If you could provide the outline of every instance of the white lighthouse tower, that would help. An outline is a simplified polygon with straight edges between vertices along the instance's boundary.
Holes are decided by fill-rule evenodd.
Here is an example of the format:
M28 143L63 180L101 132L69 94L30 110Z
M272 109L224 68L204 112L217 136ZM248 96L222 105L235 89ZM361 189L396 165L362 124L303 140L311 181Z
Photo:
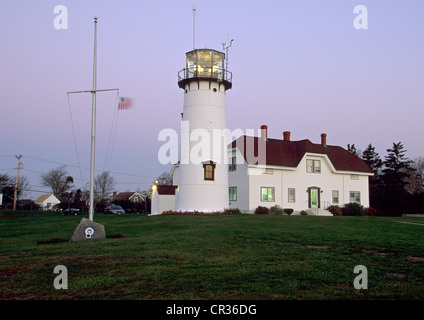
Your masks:
M184 90L184 103L182 116L180 160L178 167L174 175L174 184L178 185L175 201L175 211L203 211L208 212L219 211L229 207L228 186L228 170L226 132L226 91L232 87L232 75L225 67L225 53L210 49L196 49L186 53L186 67L178 73L178 86Z

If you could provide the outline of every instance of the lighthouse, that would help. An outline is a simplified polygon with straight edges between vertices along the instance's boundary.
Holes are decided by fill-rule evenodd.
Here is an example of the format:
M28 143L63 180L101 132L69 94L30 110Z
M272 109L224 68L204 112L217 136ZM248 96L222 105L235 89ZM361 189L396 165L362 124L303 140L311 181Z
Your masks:
M186 65L178 74L178 86L183 90L184 98L181 126L180 161L174 176L174 185L178 185L175 196L175 211L200 211L209 212L220 211L229 207L228 186L228 174L227 147L225 134L227 130L226 119L226 91L232 87L232 74L225 67L225 53L210 49L195 49L186 53Z

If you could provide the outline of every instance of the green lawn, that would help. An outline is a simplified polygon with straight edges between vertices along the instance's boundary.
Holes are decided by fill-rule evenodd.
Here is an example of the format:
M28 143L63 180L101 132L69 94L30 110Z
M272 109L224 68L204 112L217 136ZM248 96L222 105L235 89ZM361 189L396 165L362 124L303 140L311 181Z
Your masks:
M118 233L124 234L126 238L110 238L99 240L37 244L37 241L55 238L70 239L82 217L34 213L0 213L0 299L179 299L255 299L424 299L424 293L424 219L405 218L359 217L270 216L246 215L220 216L148 216L129 214L110 216L96 213L93 220L104 225L107 235ZM53 285L56 276L53 272L56 265L65 265L68 271L68 290L56 290ZM352 284L357 275L353 271L356 265L365 265L368 271L368 289L356 290ZM405 224L398 221L416 222L423 225Z

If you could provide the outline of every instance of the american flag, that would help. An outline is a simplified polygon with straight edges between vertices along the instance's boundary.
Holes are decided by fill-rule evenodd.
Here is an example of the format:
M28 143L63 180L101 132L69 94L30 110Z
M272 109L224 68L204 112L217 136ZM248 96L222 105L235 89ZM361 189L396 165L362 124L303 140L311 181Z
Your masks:
M132 102L130 98L123 97L119 97L118 106L118 110L123 110L130 109L131 107Z

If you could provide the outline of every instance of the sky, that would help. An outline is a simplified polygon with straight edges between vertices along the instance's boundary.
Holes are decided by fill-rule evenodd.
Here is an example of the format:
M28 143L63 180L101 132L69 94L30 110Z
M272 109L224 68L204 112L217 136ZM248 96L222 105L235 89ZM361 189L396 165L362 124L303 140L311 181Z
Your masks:
M22 155L20 175L26 176L31 186L25 197L34 199L50 190L41 185L40 175L63 164L74 179L76 189L89 183L91 128L91 93L66 94L70 91L91 90L93 78L94 16L98 16L97 55L97 89L119 88L119 95L133 98L133 107L129 110L116 110L117 95L115 91L97 93L96 141L96 175L107 169L116 179L117 192L149 189L155 178L173 167L159 163L158 152L164 141L158 141L159 131L168 128L179 131L184 94L177 84L177 75L185 66L185 53L193 49L193 7L196 7L195 26L195 47L223 50L223 44L234 38L229 53L229 69L233 76L233 88L227 92L227 125L229 129L257 129L264 124L268 125L268 137L282 139L282 131L290 131L292 140L308 139L319 144L321 133L327 133L327 144L345 147L354 143L357 149L364 150L370 142L383 159L394 142L402 142L410 159L424 156L423 144L424 130L424 0L269 0L261 1L239 0L138 0L104 1L60 0L5 0L0 2L0 95L1 138L0 143L0 173L16 177L17 155ZM354 21L360 13L354 13L354 7L364 5L367 10L367 29L355 29ZM67 29L57 29L54 22L60 13L53 13L58 4L67 8Z

